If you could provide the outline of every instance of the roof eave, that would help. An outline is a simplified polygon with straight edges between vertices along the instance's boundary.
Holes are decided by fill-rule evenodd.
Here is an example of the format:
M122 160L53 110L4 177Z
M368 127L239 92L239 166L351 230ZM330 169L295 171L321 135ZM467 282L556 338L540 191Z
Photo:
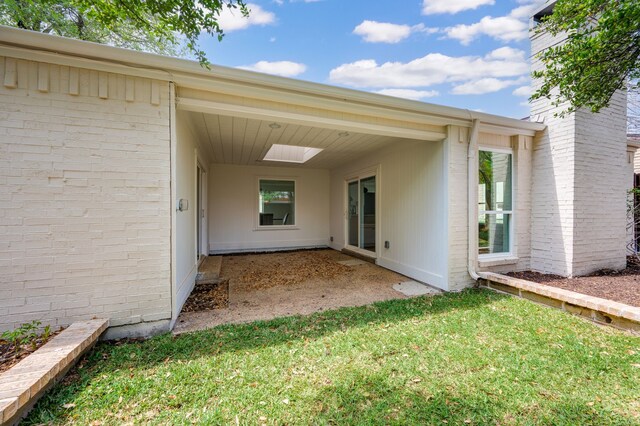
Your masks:
M79 57L100 62L109 62L145 70L165 71L167 80L173 81L179 85L184 81L196 79L209 84L214 88L213 80L218 79L323 97L356 104L365 104L417 113L461 120L470 123L475 118L485 123L515 129L525 129L531 131L541 131L546 127L544 124L435 104L416 101L295 79L276 76L245 70L215 65L211 65L209 70L202 67L199 62L126 49L4 26L0 26L0 44L63 55Z

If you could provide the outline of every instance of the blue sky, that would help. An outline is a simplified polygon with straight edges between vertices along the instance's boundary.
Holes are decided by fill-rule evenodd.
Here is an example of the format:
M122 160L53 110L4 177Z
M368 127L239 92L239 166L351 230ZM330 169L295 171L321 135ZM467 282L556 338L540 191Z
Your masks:
M406 0L384 1L345 0L251 0L250 5L252 12L248 20L238 13L224 12L219 21L227 34L222 42L204 36L200 44L213 64L245 68L305 80L416 99L433 103L472 109L519 118L528 115L527 98L529 91L529 64L528 17L536 0Z

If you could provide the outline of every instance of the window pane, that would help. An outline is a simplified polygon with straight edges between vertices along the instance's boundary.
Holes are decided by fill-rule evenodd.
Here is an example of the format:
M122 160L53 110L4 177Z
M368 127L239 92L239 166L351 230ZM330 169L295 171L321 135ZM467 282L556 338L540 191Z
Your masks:
M259 206L260 226L287 225L295 225L295 182L282 180L260 180L260 186L259 195L260 201Z
M478 197L479 211L493 211L512 210L512 155L510 154L487 151L480 151L479 156L479 178Z
M511 214L489 214L479 213L478 227L479 247L479 254L509 253L510 249L510 226Z

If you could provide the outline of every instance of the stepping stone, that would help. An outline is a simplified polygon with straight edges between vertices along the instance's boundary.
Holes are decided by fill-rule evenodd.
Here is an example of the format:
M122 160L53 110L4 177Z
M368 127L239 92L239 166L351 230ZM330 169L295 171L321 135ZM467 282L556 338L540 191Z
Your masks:
M415 296L430 295L428 294L434 295L439 293L439 291L424 284L420 283L416 281L407 281L393 285L393 289L407 296Z

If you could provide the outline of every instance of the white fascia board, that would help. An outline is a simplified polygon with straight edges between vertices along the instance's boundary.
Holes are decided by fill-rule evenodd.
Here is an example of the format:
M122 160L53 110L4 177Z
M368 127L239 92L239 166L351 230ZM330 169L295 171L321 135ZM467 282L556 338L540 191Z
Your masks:
M473 119L478 119L484 123L499 125L521 129L537 131L543 130L546 126L542 124L450 107L382 95L264 74L251 71L212 65L208 71L194 61L141 52L4 26L0 26L0 45L14 46L36 52L78 57L90 60L93 68L97 62L124 66L129 75L133 72L154 74L153 78L160 78L173 81L179 86L216 91L221 84L252 85L251 91L255 93L259 86L290 95L291 99L297 94L312 95L317 102L322 99L347 105L354 111L364 111L367 106L379 109L388 109L404 115L406 121L416 121L420 117L426 122L431 119L440 123L470 127Z
M501 135L512 136L516 136L520 135L525 136L535 136L535 131L533 130L511 127L482 123L479 130L480 132Z

